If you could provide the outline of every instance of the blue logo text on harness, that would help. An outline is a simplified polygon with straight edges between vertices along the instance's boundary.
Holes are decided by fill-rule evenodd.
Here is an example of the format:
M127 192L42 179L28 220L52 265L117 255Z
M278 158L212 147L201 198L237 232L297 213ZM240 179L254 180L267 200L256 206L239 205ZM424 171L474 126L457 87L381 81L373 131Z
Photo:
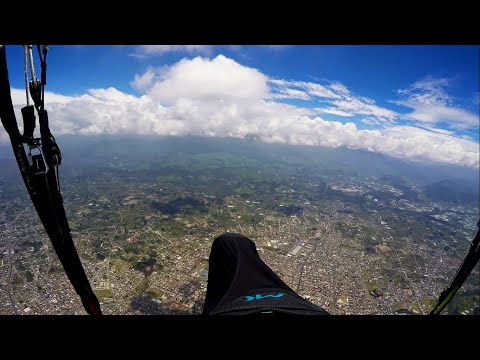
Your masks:
M277 293L276 295L272 294L263 295L261 294L257 294L254 296L245 296L246 301L258 300L266 298L279 298L285 295L283 294L285 293Z

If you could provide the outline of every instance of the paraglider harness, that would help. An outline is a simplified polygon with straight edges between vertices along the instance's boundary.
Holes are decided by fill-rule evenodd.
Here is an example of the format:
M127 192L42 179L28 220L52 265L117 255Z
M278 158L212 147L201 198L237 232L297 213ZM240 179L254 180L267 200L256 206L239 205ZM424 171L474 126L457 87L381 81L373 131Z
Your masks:
M25 88L26 88L27 105L21 109L23 120L23 135L19 132L11 97L5 46L0 44L0 115L1 121L10 138L14 154L26 187L36 210L69 279L79 296L86 311L92 315L101 315L100 305L90 285L81 263L73 242L64 208L60 188L59 169L62 159L60 150L49 128L48 115L44 105L44 88L46 84L47 56L48 48L45 44L42 49L37 45L41 66L41 75L39 81L35 76L32 49L32 45L24 45ZM40 128L40 138L34 138L34 130L36 125L35 110L37 110ZM31 81L28 81L28 70L30 66ZM30 104L29 94L35 104Z

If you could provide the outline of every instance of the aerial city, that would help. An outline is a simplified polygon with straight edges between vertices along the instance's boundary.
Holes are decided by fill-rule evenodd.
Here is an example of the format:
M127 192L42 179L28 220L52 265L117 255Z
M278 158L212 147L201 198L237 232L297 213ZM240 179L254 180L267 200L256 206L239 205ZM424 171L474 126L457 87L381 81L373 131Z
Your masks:
M125 50L125 62L118 66L127 74L115 82L108 71L108 61L91 60L100 75L95 79L82 75L86 70L80 67L71 87L62 87L58 70L52 64L44 97L51 129L63 154L59 168L60 190L74 245L103 314L170 315L202 314L209 272L209 256L213 239L226 232L243 234L252 240L261 259L298 295L334 315L427 315L434 307L442 290L448 286L466 255L478 230L479 210L478 89L461 74L478 71L467 60L479 53L467 46L456 49L402 47L396 50L421 70L398 77L390 53L368 47L325 46L241 47L247 58L235 47L159 45L127 48L51 46L49 56L67 60L75 53L106 55ZM0 315L85 314L85 308L66 274L28 194L5 130L0 126ZM470 315L480 313L480 276L478 264L442 314ZM18 124L26 101L22 70L24 47L9 46L7 55L12 99ZM370 51L387 65L377 70L388 80L389 93L384 83L335 69L347 65L349 56L363 56ZM412 58L439 58L442 51L457 59L458 67L441 77ZM334 64L320 57L326 53L344 62ZM371 65L364 72L378 71ZM302 63L292 65L293 56Z

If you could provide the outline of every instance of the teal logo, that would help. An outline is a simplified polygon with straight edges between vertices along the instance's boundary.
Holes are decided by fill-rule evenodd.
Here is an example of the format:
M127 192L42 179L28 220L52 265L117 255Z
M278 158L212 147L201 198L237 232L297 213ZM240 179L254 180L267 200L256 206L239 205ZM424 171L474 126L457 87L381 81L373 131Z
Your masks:
M277 293L276 295L270 294L265 295L259 294L254 295L256 296L245 296L246 301L248 302L254 300L258 300L266 298L279 298L285 295L283 294L285 293Z

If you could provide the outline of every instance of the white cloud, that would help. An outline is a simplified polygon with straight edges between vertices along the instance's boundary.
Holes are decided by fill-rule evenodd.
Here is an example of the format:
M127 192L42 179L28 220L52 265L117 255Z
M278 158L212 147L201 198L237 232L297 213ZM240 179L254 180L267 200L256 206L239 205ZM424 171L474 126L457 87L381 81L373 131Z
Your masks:
M351 94L350 93L350 91L342 84L338 83L334 83L330 85L329 88L337 93L347 95Z
M45 103L46 105L55 103L64 104L72 101L73 97L63 95L47 91L45 91ZM26 106L26 94L25 90L22 90L13 88L11 91L11 95L13 104L18 104L18 106ZM31 105L34 101L29 97Z
M272 98L279 99L292 99L309 100L312 98L304 91L296 89L286 88L287 89L282 89L277 93L272 94Z
M301 87L305 88L306 90L310 95L322 98L340 98L341 96L342 95L336 93L324 86L317 83L307 82L294 82L295 85Z
M212 45L140 45L136 47L135 52L130 55L137 57L144 57L162 55L169 52L184 52L192 54L193 53L208 55L212 52Z
M473 141L471 142L475 141L473 136L471 136L466 134L462 134L464 135L459 135L458 137L469 141Z
M316 83L299 81L289 81L281 79L270 79L269 81L274 87L274 94L277 92L284 93L288 90L299 89L305 92L313 97L326 98L340 98L341 96L324 86Z
M395 113L377 106L373 100L354 96L339 87L330 91L339 97L327 98L327 102L335 104L335 108L307 109L274 101L272 94L279 94L279 87L287 85L284 90L289 89L302 91L312 96L309 91L316 87L311 83L270 80L256 69L243 66L231 59L220 55L212 59L197 57L190 60L184 59L171 66L160 69L148 69L133 80L138 89L144 89L144 96L135 96L126 94L113 88L101 89L92 89L80 96L64 96L46 92L46 98L53 134L124 134L195 135L242 138L248 135L254 135L264 142L333 147L345 146L372 151L401 158L422 159L479 168L479 154L478 143L410 126L393 126L378 130L361 130L353 123L330 122L314 115L320 112L335 113L340 116L365 113L367 121L394 121ZM19 109L25 102L23 91L14 89L12 94L19 116ZM5 139L5 134L0 131L0 138ZM276 88L270 89L269 84Z
M276 99L282 99L286 98L308 100L311 98L318 98L329 105L328 107L318 108L315 109L319 114L324 113L345 117L351 117L357 115L368 116L375 120L371 121L371 124L382 125L393 125L398 117L397 113L391 110L376 105L375 101L366 97L354 96L343 84L335 83L325 86L317 83L297 81L289 81L281 79L270 79L269 82L273 87L271 98Z
M416 82L406 89L401 89L397 90L398 94L405 98L397 101L392 101L392 103L410 108L414 111L404 115L405 119L429 125L434 125L438 123L446 123L450 128L458 130L473 129L478 128L479 124L479 116L463 109L455 105L454 100L446 93L445 88L451 84L449 79L428 77L424 79Z
M478 143L442 134L430 132L416 127L408 126L397 126L384 129L384 134L389 137L397 139L397 148L396 154L401 157L427 159L440 162L451 163L479 168L479 147ZM392 150L387 147L384 149L388 151Z
M320 114L324 113L331 114L344 117L353 117L354 115L354 114L340 110L339 109L330 107L331 108L315 108L315 111Z
M359 115L371 116L381 123L392 125L395 119L399 115L393 111L376 105L374 100L362 97L345 96L340 100L335 100L331 103L338 108L338 110Z
M246 67L222 55L219 55L213 59L197 57L191 60L183 59L170 67L168 71L164 73L161 79L146 93L153 99L161 103L171 104L183 99L194 100L202 100L216 104L224 101L241 100L255 100L267 98L269 91L267 84L267 77L256 69Z
M364 118L360 120L363 123L367 125L374 126L381 126L385 125L384 122L379 120L375 118Z
M430 131L440 134L455 136L455 131L448 130L437 128L432 126L424 125L417 125L416 127Z
M453 136L455 135L455 132L453 131L448 130L439 128L437 128L425 125L418 125L417 127L425 129L436 133Z
M145 91L150 88L153 84L156 76L154 69L150 67L146 70L144 74L141 75L137 74L134 75L134 80L130 82L130 85L135 89L141 91Z
M478 115L473 114L459 108L445 106L440 104L430 104L426 105L420 104L414 104L407 102L399 102L399 104L412 108L414 111L406 115L405 118L419 122L433 125L442 122L447 123L451 129L463 130L475 128L478 128L479 123L479 119Z

